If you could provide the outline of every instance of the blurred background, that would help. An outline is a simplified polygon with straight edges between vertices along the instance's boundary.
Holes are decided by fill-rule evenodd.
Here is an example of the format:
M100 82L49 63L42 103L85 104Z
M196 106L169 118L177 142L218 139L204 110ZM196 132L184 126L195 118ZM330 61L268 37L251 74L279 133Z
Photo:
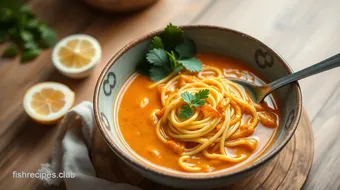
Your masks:
M57 40L71 34L82 33L91 35L98 40L102 48L102 54L101 61L91 76L82 80L69 79L58 73L51 63L51 49L44 49L38 57L28 63L20 64L20 58L8 59L0 58L0 189L31 189L38 188L40 184L37 179L13 179L11 171L34 171L49 158L52 145L56 137L57 128L37 124L28 118L22 107L22 99L25 91L30 87L38 82L45 81L56 81L67 85L76 92L76 103L86 100L92 100L94 86L99 73L111 57L125 45L136 38L154 30L163 28L170 22L176 25L213 25L226 27L246 33L260 40L279 53L292 67L296 71L318 62L339 52L340 48L340 14L340 0L326 0L322 1L314 0L244 0L28 0L23 2L31 9L33 14L46 23L57 35ZM339 175L332 175L336 168L340 168L340 162L337 158L340 154L338 146L331 146L335 144L340 145L340 139L335 135L340 133L340 74L339 69L335 69L301 81L303 96L303 104L312 123L315 141L315 150L313 167L305 185L304 189L326 189L340 186ZM0 44L0 54L5 49L8 43ZM322 165L325 161L323 157L333 164Z

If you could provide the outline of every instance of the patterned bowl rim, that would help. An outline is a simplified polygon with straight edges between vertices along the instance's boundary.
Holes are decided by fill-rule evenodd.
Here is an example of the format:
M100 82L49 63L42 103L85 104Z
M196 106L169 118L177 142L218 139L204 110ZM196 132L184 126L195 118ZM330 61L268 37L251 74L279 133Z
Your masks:
M297 110L295 119L291 123L291 130L289 131L288 138L284 139L276 148L266 155L261 157L255 162L249 166L240 169L233 172L226 172L218 173L218 175L214 175L215 172L209 173L205 173L205 175L195 175L195 173L176 173L175 171L167 170L162 170L157 167L143 165L133 159L130 159L128 155L119 148L111 138L110 135L105 126L100 119L99 106L99 96L104 78L109 71L112 65L123 55L129 50L141 42L154 36L159 34L164 29L160 29L142 36L127 44L110 59L100 74L95 86L93 102L94 102L94 114L96 123L104 139L109 146L119 157L138 169L153 173L165 178L192 180L209 180L213 179L215 180L238 175L249 172L256 168L257 168L266 163L277 155L287 144L295 132L299 122L302 110L302 98L300 86L298 82L293 83L294 89L296 93L296 100L297 104L294 110ZM209 25L183 25L179 28L186 29L201 29L216 30L226 32L233 33L254 42L272 54L287 71L289 74L294 73L292 69L284 59L275 51L257 39L251 36L235 30L227 28Z

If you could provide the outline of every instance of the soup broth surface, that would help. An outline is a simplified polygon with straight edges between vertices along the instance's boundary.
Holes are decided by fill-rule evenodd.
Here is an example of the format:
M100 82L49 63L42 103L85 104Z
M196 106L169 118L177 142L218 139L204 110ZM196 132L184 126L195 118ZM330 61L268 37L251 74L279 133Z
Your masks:
M149 161L160 166L170 169L185 172L178 164L179 155L173 151L158 139L155 129L155 117L151 114L158 109L162 109L162 104L160 98L158 88L148 88L148 86L154 83L148 77L137 74L133 74L126 83L118 98L119 103L118 108L118 122L122 136L130 148L140 156ZM257 140L257 145L255 150L251 151L245 147L240 146L233 148L225 148L227 153L234 156L246 155L250 157L239 163L232 163L224 161L208 159L201 153L190 157L189 162L204 168L202 172L211 172L219 170L233 171L252 164L256 159L260 155L271 145L279 129L266 127L260 121L251 136ZM240 61L223 56L211 53L199 53L196 57L205 65L216 67L221 70L225 77L235 77L252 81L257 84L261 84L265 80ZM278 110L278 106L273 96L269 96L264 100L265 107L274 112L277 117L277 126L279 126L280 118L280 114ZM245 114L241 120L248 120Z

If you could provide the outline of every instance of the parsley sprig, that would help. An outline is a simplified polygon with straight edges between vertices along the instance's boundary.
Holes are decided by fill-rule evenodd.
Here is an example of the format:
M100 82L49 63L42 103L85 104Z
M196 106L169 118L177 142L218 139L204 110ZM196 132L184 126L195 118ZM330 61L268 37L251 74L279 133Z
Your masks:
M159 36L155 36L152 40L147 53L139 63L136 68L137 72L150 77L155 82L160 80L164 78L168 75L173 72L178 72L184 68L191 72L198 72L202 70L202 65L199 60L194 58L196 51L196 46L193 40L190 39L184 35L184 31L178 27L170 23Z
M204 105L205 103L205 99L208 98L209 92L209 90L208 89L204 89L194 94L187 92L180 93L183 100L186 104L182 106L180 111L179 116L182 119L186 119L192 116L194 112L194 108L192 107L199 107Z

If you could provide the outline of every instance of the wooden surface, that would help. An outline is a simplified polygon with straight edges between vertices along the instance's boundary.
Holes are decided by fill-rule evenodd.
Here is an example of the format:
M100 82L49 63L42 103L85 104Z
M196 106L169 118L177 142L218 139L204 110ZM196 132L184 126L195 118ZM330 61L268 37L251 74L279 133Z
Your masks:
M314 141L309 118L305 112L303 112L302 118L296 131L292 139L276 158L272 161L260 171L249 177L235 184L225 187L219 188L219 190L241 190L245 189L250 190L260 189L264 190L285 189L300 189L303 185L308 175L312 164L314 152ZM174 188L167 187L153 182L143 177L134 171L115 155L105 142L98 128L94 129L91 150L91 156L93 165L99 177L110 181L122 183L128 183L137 186L147 190L173 190Z
M42 81L55 81L64 83L76 92L76 102L91 100L97 76L107 61L123 46L137 37L156 29L162 28L171 21L176 25L191 24L206 24L222 26L242 31L260 39L281 54L295 70L299 70L337 53L340 49L339 20L340 0L274 0L161 0L146 10L128 15L118 15L103 13L86 5L79 1L63 0L28 0L28 4L36 14L58 32L59 38L75 33L84 33L92 35L99 41L103 49L102 60L91 77L84 80L72 80L60 75L51 63L51 50L44 51L35 61L23 65L19 64L19 58L12 60L0 60L0 189L42 189L40 182L36 179L13 179L12 172L16 171L35 172L40 165L47 160L51 152L51 148L59 129L53 126L45 126L34 123L23 111L22 102L24 92L32 85ZM340 139L338 135L340 131L340 68L300 81L303 94L303 104L312 122L315 144L315 154L310 174L303 188L308 189L340 189ZM4 47L0 46L0 53Z

